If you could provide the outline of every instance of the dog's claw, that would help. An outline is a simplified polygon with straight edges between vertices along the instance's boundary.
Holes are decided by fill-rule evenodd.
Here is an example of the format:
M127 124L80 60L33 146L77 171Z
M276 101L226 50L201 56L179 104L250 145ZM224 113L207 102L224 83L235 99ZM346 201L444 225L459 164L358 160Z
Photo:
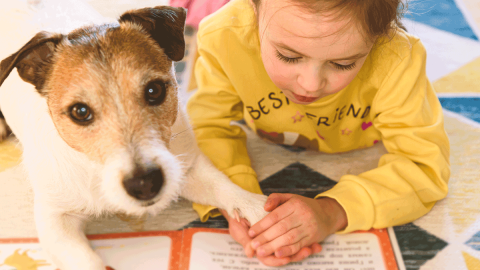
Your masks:
M238 213L238 210L236 209L234 209L234 213L236 221L239 222L240 222L240 217Z

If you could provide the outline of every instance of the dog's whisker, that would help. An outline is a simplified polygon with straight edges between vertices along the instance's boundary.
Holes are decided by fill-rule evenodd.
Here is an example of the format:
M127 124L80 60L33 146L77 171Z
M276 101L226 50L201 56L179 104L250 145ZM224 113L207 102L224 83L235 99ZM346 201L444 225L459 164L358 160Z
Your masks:
M187 128L182 131L172 134L172 139L174 139L179 135L185 132L193 130L190 126L189 128Z

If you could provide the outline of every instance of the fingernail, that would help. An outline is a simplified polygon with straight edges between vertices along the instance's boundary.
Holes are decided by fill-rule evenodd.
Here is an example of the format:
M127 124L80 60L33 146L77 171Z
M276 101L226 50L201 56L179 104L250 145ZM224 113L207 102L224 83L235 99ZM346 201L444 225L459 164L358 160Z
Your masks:
M255 232L253 230L249 230L248 234L249 234L250 237L254 237L255 236Z
M264 256L265 251L263 249L259 249L258 251L257 249L257 254L260 256Z
M253 249L257 249L260 244L258 241L253 241L255 242L251 242L253 243L251 244Z
M282 252L278 251L276 253L275 251L275 256L279 258L282 257Z

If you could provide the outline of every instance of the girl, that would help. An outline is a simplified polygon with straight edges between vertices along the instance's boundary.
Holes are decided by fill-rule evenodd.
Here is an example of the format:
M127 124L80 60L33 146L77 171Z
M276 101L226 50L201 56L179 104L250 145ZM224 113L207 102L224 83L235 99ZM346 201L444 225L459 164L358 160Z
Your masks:
M321 249L318 243L330 234L386 227L410 222L426 214L436 202L446 196L449 176L449 142L444 129L442 109L425 72L426 54L422 42L399 28L401 0L249 0L234 0L201 23L198 35L199 58L196 64L196 75L198 90L189 101L188 110L200 147L216 166L240 186L252 192L262 193L246 151L246 137L241 128L229 123L242 119L261 137L277 142L289 142L296 146L329 153L343 152L371 146L381 140L388 152L380 160L377 168L358 175L344 175L332 189L317 196L313 199L291 194L274 194L269 197L264 210L272 212L251 228L244 222L239 223L224 214L229 222L230 233L244 248L249 257L255 254L266 265L277 266L303 259ZM203 221L218 214L218 210L208 206L194 205ZM290 134L299 134L296 140Z

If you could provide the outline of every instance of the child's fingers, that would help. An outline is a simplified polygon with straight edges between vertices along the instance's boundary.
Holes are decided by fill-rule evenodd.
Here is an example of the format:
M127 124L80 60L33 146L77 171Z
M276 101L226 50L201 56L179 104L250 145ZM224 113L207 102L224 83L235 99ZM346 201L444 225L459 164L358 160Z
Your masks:
M264 209L265 211L270 212L272 211L280 205L284 203L290 199L293 195L294 194L288 194L274 193L270 195L269 196L266 203L265 202Z
M294 209L293 207L289 207L286 205L282 205L281 207L277 208L276 209L261 220L252 226L248 232L249 236L253 238L254 237L263 232L272 226L293 213Z
M305 247L304 242L306 241L306 237L304 238L303 238L299 241L295 243L290 245L286 245L277 249L273 249L275 250L275 256L280 258L281 257L285 257L294 255L298 253ZM312 252L311 248L308 248L308 255L306 256L308 256L313 253Z
M302 261L303 260L314 253L311 247L302 247L299 252L290 257L292 262Z
M289 257L282 258L278 258L273 255L272 255L264 257L258 256L256 257L265 265L273 267L279 267L287 264L291 262L291 258Z
M268 243L257 248L256 251L259 256L266 256L271 254L275 252L276 257L284 257L292 255L298 252L305 244L307 235L305 235L297 230L294 229ZM279 251L284 247L283 251Z
M298 230L293 230L302 225L300 220L287 217L272 226L268 229L252 240L252 247L255 249L261 246L287 234L287 238L283 238L281 239L291 241L283 243L283 245L289 245L299 241L304 236L298 234Z
M251 226L249 221L244 218L242 218L241 217L240 222L242 225L243 226L246 228L250 228L250 226Z
M322 251L322 246L318 243L314 243L310 246L311 248L313 253L311 254L315 254L318 253Z
M255 250L252 248L251 243L247 243L244 247L244 249L245 253L248 258L252 258L255 254Z
M239 222L233 218L229 218L229 231L231 235L238 243L244 247L244 249L246 256L250 258L254 256L255 252L251 246L251 240L252 240L248 235L248 229L249 227L244 219L241 219L240 222ZM229 215L225 213L227 216Z
M302 261L303 260L310 256L310 255L318 253L322 250L322 246L318 243L313 243L313 244L307 247L303 247L299 252L295 254L290 257L292 262Z

